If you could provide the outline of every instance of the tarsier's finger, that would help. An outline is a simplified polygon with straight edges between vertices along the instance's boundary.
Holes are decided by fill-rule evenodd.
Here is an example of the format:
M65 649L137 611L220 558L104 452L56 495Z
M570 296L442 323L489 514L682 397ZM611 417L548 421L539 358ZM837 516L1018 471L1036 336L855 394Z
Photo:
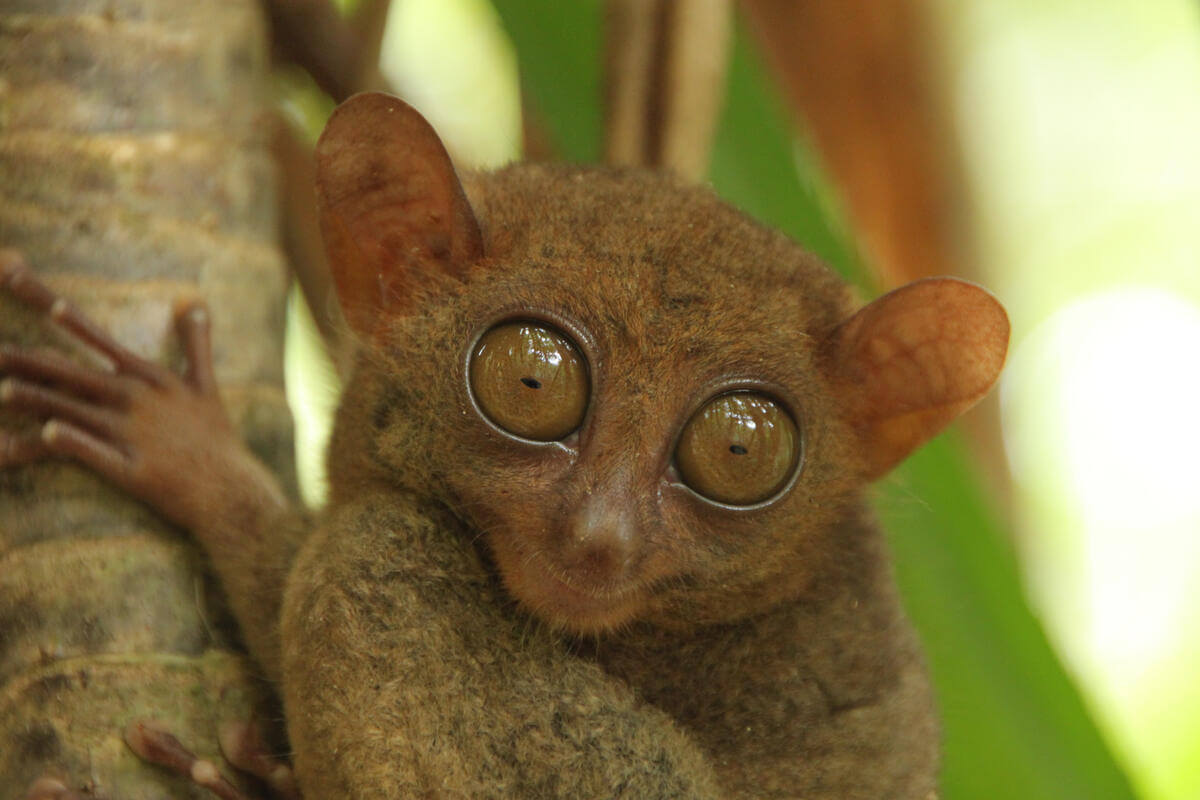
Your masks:
M120 486L127 486L132 466L130 458L115 447L69 422L53 418L42 427L41 438L48 452L52 454L71 458Z
M197 785L210 791L222 800L247 800L244 795L223 776L212 762L198 758L173 736L154 723L143 721L132 722L125 732L125 741L136 754L144 760L164 767L189 778Z
M233 722L222 726L218 736L223 755L235 767L262 780L267 784L276 800L302 800L292 769L286 762L269 753L258 726L252 722Z
M119 371L139 377L155 385L162 385L162 371L150 362L143 359L122 346L63 297L57 294L34 275L20 255L10 250L0 251L0 285L24 305L46 314L77 338L113 361Z
M0 469L20 466L42 460L49 456L49 451L39 431L15 433L0 430Z
M182 341L187 362L186 378L195 390L206 395L216 392L216 382L213 370L211 345L209 313L206 304L196 301L177 308L175 319L178 333Z
M62 782L52 778L43 777L34 782L29 788L25 796L25 800L86 800L82 795L66 787ZM90 800L100 800L96 795L92 795Z
M81 365L59 354L49 351L34 351L0 344L0 376L15 376L41 383L51 383L75 395L82 395L103 403L117 403L127 399L128 394L124 385L117 376Z
M60 391L44 387L16 378L7 377L0 380L0 405L9 409L31 413L43 419L53 418L75 423L96 433L111 434L117 422L112 411L76 399Z

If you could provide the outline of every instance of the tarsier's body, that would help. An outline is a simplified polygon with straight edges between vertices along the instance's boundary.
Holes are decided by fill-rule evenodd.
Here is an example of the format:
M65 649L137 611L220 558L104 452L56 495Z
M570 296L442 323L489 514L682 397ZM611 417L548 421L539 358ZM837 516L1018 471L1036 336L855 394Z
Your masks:
M921 658L894 591L881 536L864 508L863 487L986 391L1002 362L1007 325L994 299L955 280L913 284L853 316L847 290L829 271L793 244L720 203L707 191L648 174L527 165L466 179L464 196L441 147L417 114L393 99L373 94L353 99L337 113L317 151L322 222L345 316L362 343L339 413L330 454L331 506L310 536L240 455L193 500L162 501L162 487L123 480L196 533L223 579L251 649L281 686L299 785L308 799L422 797L694 797L925 798L935 791L937 725ZM552 338L549 361L487 363L484 355L529 335ZM726 416L704 429L699 417L719 406Z

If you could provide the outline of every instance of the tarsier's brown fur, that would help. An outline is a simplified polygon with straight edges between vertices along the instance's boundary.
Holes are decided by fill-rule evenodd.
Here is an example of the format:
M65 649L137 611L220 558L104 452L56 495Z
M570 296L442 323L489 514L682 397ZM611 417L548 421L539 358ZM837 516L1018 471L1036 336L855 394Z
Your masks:
M654 797L664 796L921 797L932 788L937 739L928 689L910 631L901 617L876 530L866 521L846 429L816 367L818 342L850 313L845 286L796 246L717 201L710 192L655 176L560 167L513 167L470 186L489 256L466 281L420 303L422 314L391 319L347 385L330 453L332 505L339 510L306 549L289 583L284 630L285 668L285 701L310 708L303 721L291 719L293 744L363 754L344 769L376 771L369 785L405 787L396 797L444 790L469 796ZM760 511L716 515L702 500L662 505L655 488L678 429L720 381L747 376L790 388L808 437L803 474L787 500ZM495 319L538 312L571 322L593 338L593 411L578 457L516 448L479 418L466 394L464 358L471 341ZM535 551L554 555L566 523L590 491L618 491L637 516L646 560L666 561L666 578L638 601L636 619L580 643L531 622L488 566L497 549L519 562ZM323 792L348 791L355 776L328 774ZM338 709L302 699L328 694L336 686Z
M897 599L881 535L864 504L865 485L987 390L1003 358L1002 311L978 289L956 282L920 287L856 320L845 284L799 247L718 201L710 191L644 172L527 165L465 178L467 206L448 166L421 166L445 155L414 112L393 99L374 94L349 101L318 151L325 230L346 316L362 343L338 413L329 455L330 505L309 537L289 511L247 508L240 530L197 530L226 586L252 651L280 684L299 782L308 800L427 797L927 798L935 793L938 733L930 690L917 645ZM466 372L472 345L492 324L512 318L545 320L573 337L588 362L592 396L578 436L566 444L517 442L485 420L471 399ZM805 442L800 476L779 498L746 509L714 505L669 477L676 437L700 404L727 388L749 386L768 392L793 412ZM612 568L612 542L579 534L617 524L634 533ZM957 333L977 317L987 332L975 342ZM947 356L940 328L948 327L962 355ZM590 595L580 608L565 584Z

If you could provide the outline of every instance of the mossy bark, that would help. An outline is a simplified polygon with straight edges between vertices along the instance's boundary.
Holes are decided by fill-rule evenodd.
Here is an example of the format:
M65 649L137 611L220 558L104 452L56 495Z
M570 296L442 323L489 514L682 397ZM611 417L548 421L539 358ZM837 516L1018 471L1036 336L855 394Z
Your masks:
M170 323L177 298L203 295L213 307L214 358L227 406L253 449L291 483L291 423L283 395L281 367L285 270L277 239L277 196L265 102L269 63L266 25L255 0L0 0L0 246L18 248L48 285L73 300L124 344L148 358L173 365L180 357ZM146 508L72 465L49 464L0 473L0 800L20 797L32 779L48 773L120 800L204 795L163 770L140 762L122 743L122 730L134 719L159 719L202 757L217 758L217 726L224 719L246 718L264 703L265 684L238 649L232 624L199 549ZM0 298L0 341L69 344L42 320ZM0 426L28 426L31 421L0 415Z

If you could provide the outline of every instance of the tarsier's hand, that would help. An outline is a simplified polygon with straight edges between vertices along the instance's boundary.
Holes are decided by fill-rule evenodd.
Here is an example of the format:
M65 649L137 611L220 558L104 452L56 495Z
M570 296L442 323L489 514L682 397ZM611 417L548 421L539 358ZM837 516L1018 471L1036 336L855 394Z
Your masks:
M210 533L247 531L247 518L285 508L286 501L273 476L245 448L222 406L213 373L207 308L200 302L179 303L175 319L186 362L183 375L177 375L130 352L32 274L21 255L0 249L0 290L34 312L43 313L78 342L106 359L108 369L89 367L56 352L0 344L0 406L39 419L37 430L0 431L0 469L56 458L75 460L158 510L167 519L189 530L208 546L219 544ZM245 795L224 777L213 763L197 757L168 732L149 722L136 722L124 733L127 744L143 759L184 776L222 800L246 800ZM269 756L255 724L234 724L219 733L222 750L231 765L261 779L277 800L300 800L289 765ZM69 788L60 778L48 776L37 781L27 790L27 800L119 800L94 791Z
M131 353L33 275L20 254L0 249L0 289L25 306L43 314L112 364L109 370L88 367L53 352L0 344L0 402L5 408L27 413L42 421L39 430L12 432L0 430L0 469L51 458L74 459L159 511L164 517L203 538L204 528L222 524L213 509L239 513L245 508L286 505L275 479L248 453L230 423L220 399L213 374L207 308L198 301L179 304L175 321L187 363L182 377Z

